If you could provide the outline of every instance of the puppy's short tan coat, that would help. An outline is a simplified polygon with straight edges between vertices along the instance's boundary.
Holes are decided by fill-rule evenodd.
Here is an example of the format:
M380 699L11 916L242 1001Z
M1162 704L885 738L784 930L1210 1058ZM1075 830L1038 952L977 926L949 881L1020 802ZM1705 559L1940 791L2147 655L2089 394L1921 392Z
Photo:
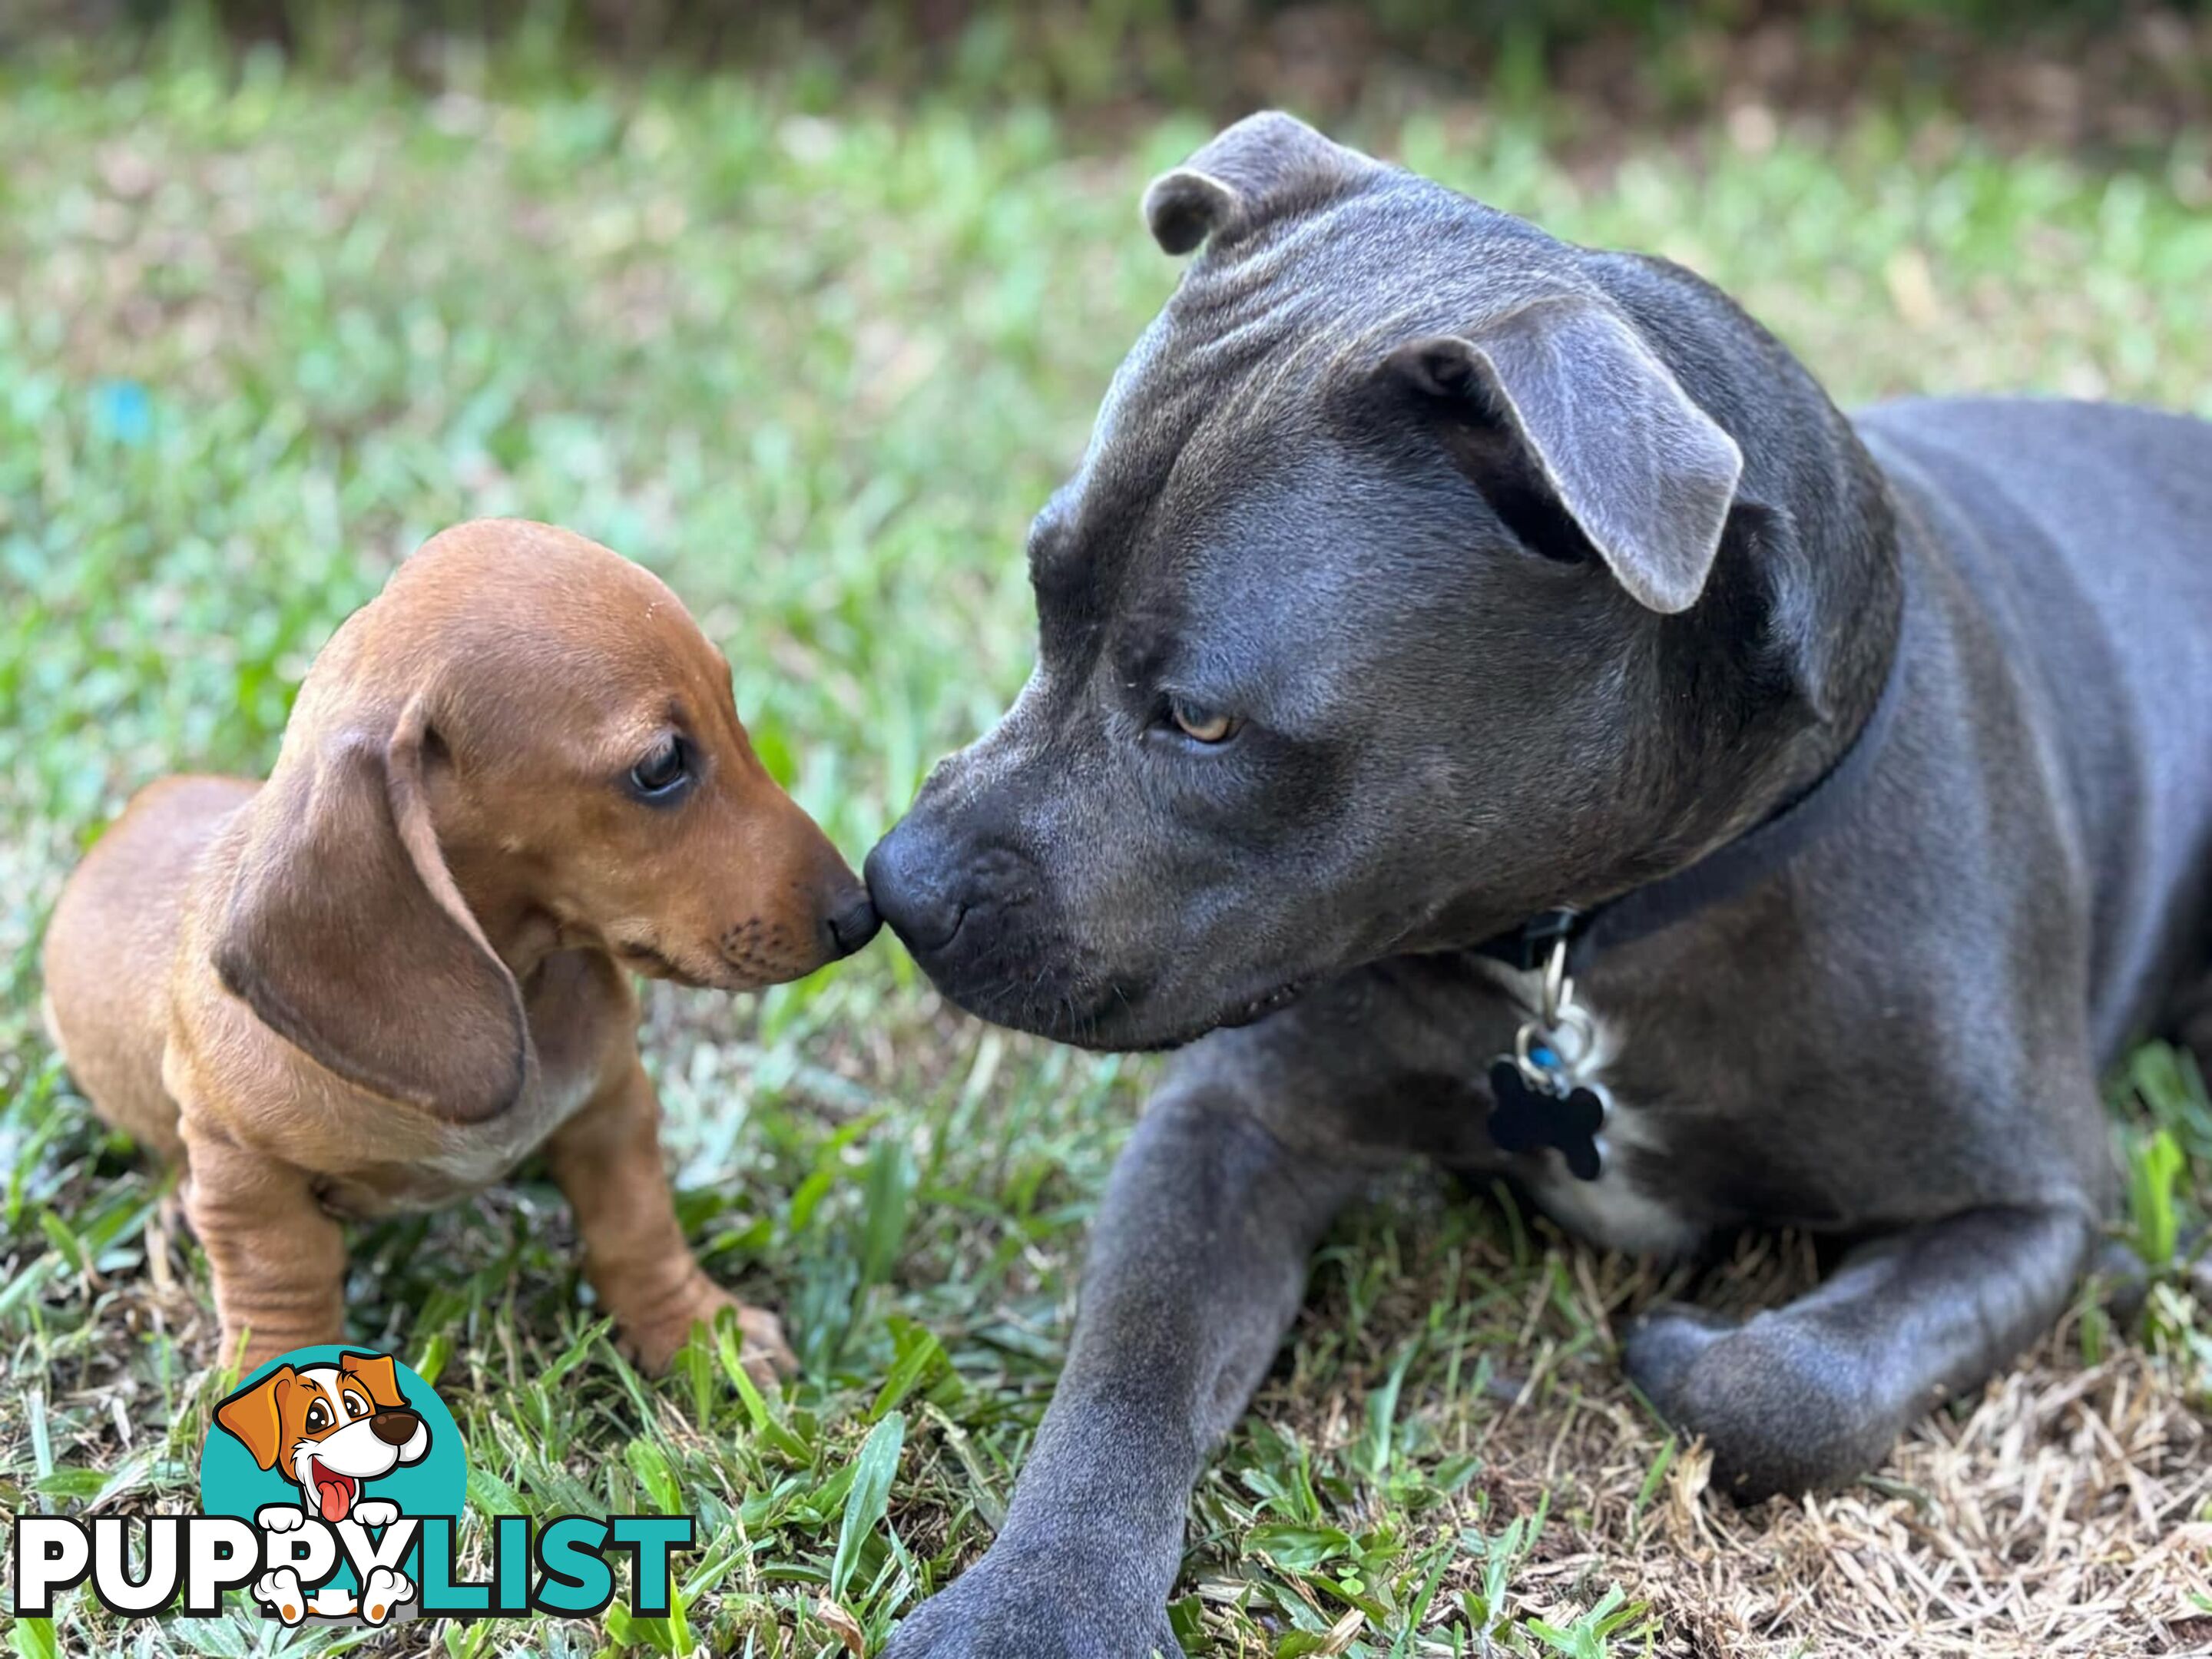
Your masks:
M210 1260L227 1355L243 1334L247 1365L298 1346L341 1340L345 1256L339 1219L438 1206L496 1180L540 1144L580 1226L587 1275L633 1352L655 1368L732 1297L708 1280L680 1236L657 1142L658 1103L635 1046L637 1006L624 969L732 991L798 977L864 944L877 925L864 890L823 835L763 769L732 704L728 665L659 579L580 536L522 521L478 521L436 536L332 637L306 678L269 781L185 775L143 790L66 884L45 944L49 1024L75 1077L104 1118L187 1165L185 1210ZM773 1316L738 1307L757 1367L789 1362Z

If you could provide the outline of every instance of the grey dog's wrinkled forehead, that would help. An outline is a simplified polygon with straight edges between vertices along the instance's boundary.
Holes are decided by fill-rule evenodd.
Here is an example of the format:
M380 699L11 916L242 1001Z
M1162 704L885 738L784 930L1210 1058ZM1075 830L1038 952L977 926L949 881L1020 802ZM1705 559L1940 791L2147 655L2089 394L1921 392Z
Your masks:
M1146 205L1156 237L1181 252L1159 196L1198 167L1218 167L1239 179L1238 201L1216 217L1176 291L1116 371L1079 468L1038 515L1030 547L1045 671L1081 676L1104 648L1118 679L1168 685L1203 702L1226 702L1292 736L1324 728L1356 692L1353 663L1408 647L1403 627L1355 623L1376 610L1463 605L1477 568L1464 557L1469 501L1457 477L1397 405L1364 395L1394 349L1422 336L1464 332L1537 300L1590 291L1571 250L1522 221L1335 144L1286 118L1259 117L1232 129L1156 189ZM1414 464L1378 473L1364 447L1404 449Z
M1239 124L1155 186L1146 204L1154 233L1172 252L1194 246L1192 233L1211 231L1176 291L1121 365L1103 400L1082 466L1040 515L1031 554L1042 592L1097 569L1056 570L1060 560L1090 566L1103 529L1122 542L1146 520L1170 522L1205 514L1267 482L1276 459L1304 449L1396 345L1423 335L1464 331L1536 301L1594 291L1571 249L1527 222L1418 176L1334 144L1287 117L1264 114ZM1234 181L1235 201L1176 202L1177 181L1212 179L1216 172Z

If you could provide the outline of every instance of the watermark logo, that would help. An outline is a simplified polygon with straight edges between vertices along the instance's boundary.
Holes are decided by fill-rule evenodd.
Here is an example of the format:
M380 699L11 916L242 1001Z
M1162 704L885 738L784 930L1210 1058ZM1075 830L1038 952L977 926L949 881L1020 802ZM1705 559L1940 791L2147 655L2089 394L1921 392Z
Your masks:
M690 1516L557 1517L540 1527L523 1516L493 1516L493 1572L489 1583L459 1582L455 1571L455 1531L468 1486L465 1447L452 1414L425 1380L390 1355L331 1346L295 1351L263 1366L218 1404L201 1456L201 1514L149 1519L27 1516L17 1525L10 1578L18 1615L50 1617L57 1595L81 1584L117 1614L216 1616L228 1591L246 1589L264 1616L292 1627L305 1623L376 1627L419 1615L474 1618L598 1614L615 1599L614 1555L628 1555L631 1613L652 1618L670 1611L670 1554L693 1546Z
M201 1458L201 1491L204 1512L251 1521L264 1538L262 1557L279 1559L248 1586L256 1602L289 1626L308 1617L380 1626L412 1610L420 1574L420 1522L432 1516L457 1520L465 1496L465 1463L459 1431L442 1401L417 1375L387 1355L337 1348L302 1350L258 1372L218 1406Z

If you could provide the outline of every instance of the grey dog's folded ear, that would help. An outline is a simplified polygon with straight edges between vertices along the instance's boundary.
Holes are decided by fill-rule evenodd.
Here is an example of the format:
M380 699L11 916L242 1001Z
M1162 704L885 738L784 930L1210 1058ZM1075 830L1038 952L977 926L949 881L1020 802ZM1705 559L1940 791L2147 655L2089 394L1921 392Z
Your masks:
M1629 594L1651 611L1671 615L1690 608L1705 587L1729 519L1743 464L1737 443L1698 406L1622 316L1595 297L1569 296L1535 301L1462 336L1434 336L1412 341L1390 353L1383 369L1430 396L1462 404L1468 416L1502 424L1549 494Z
M1219 133L1185 163L1155 179L1146 192L1142 208L1149 229L1165 252L1180 255L1197 248L1208 236L1243 230L1296 203L1316 199L1381 167L1371 158L1334 142L1303 122L1280 111L1264 111L1245 118Z

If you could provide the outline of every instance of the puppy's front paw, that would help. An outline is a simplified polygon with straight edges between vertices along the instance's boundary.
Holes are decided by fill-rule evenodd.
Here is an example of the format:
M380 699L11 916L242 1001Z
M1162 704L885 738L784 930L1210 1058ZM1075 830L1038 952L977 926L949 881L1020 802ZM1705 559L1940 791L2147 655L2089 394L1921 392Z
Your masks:
M354 1504L351 1517L368 1528L380 1528L392 1524L398 1518L400 1512L396 1504L385 1500L368 1499Z
M640 1369L656 1374L665 1371L673 1358L700 1326L710 1329L724 1310L734 1311L742 1337L741 1360L749 1374L762 1388L775 1388L780 1376L794 1374L798 1364L775 1314L744 1304L725 1291L703 1280L700 1291L686 1299L678 1310L646 1323L623 1328L621 1346Z
M293 1568L281 1568L263 1575L252 1583L251 1593L254 1600L288 1626L297 1626L306 1613L308 1601Z
M361 1615L372 1627L383 1625L395 1608L414 1599L416 1593L415 1585L405 1575L387 1568L378 1567L371 1571L358 1599Z
M713 1295L688 1299L678 1310L643 1321L618 1318L617 1347L638 1369L650 1375L664 1374L675 1356L701 1326L711 1329L714 1317L722 1309L742 1307L734 1298L717 1291Z
M799 1368L797 1359L787 1341L779 1317L770 1311L738 1303L733 1304L742 1336L741 1359L750 1376L763 1387L774 1387L781 1377L795 1375Z
M255 1522L258 1528L266 1533L281 1534L295 1531L304 1525L305 1514L298 1506L283 1504L264 1505L255 1512Z

